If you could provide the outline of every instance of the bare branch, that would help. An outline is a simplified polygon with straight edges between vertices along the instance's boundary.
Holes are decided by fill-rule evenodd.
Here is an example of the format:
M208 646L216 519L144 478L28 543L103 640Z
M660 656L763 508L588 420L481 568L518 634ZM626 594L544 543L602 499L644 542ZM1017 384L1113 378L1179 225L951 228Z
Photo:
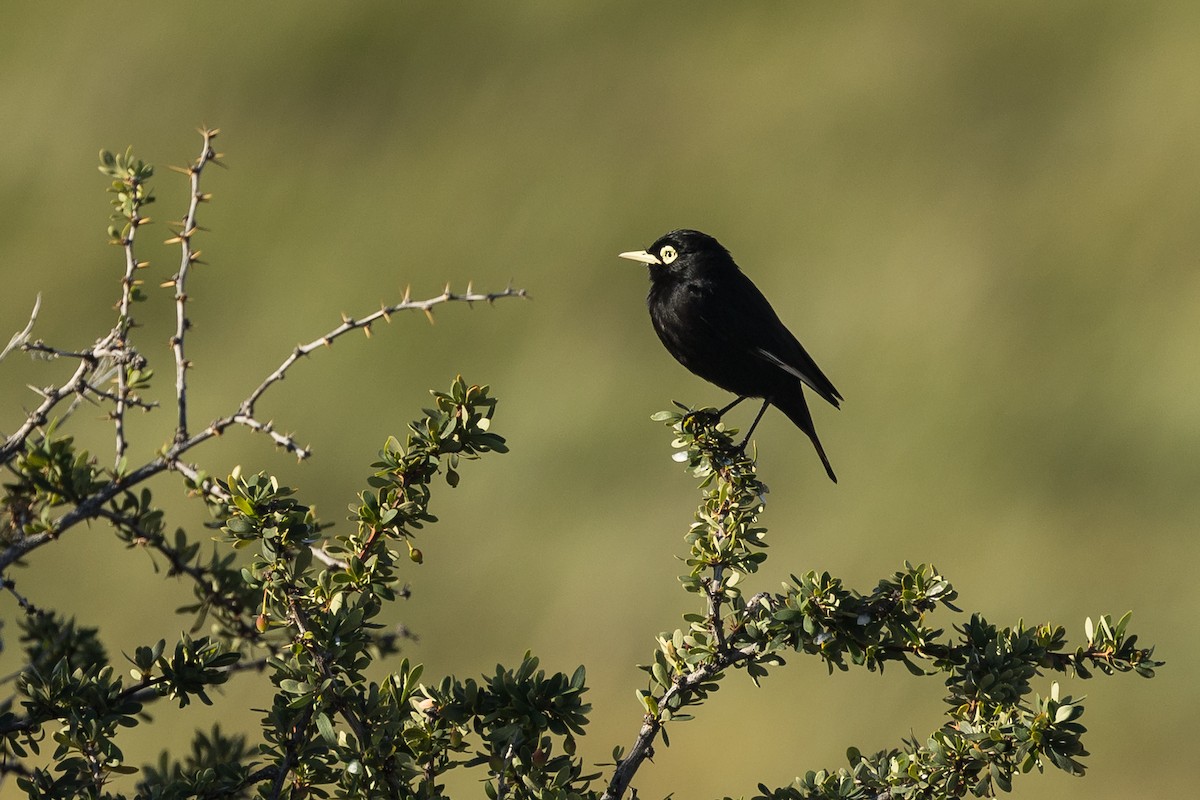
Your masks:
M446 302L457 301L470 303L481 301L492 303L501 298L516 297L528 298L526 291L509 286L504 291L493 293L477 293L468 288L467 292L460 294L452 293L448 287L438 296L424 300L415 301L410 299L406 290L404 299L398 304L382 307L377 311L361 319L343 317L343 323L319 338L299 346L242 402L241 415L253 417L255 405L264 392L273 384L283 379L290 368L298 359L321 347L331 346L338 337L357 329L369 330L370 326L381 319L388 323L392 314L403 311L418 310L430 315L433 307Z
M40 615L46 613L36 606L27 598L16 590L15 583L11 578L6 577L0 580L0 587L8 591L17 601L19 606L26 614L33 615Z
M0 551L0 572L29 552L55 539L79 523L98 516L106 503L119 494L168 469L179 469L185 453L236 424L252 427L250 420L265 428L253 418L253 405L271 385L279 381L298 358L352 330L364 327L397 311L410 310L428 311L436 305L454 301L469 302L482 301L493 302L504 297L527 297L525 290L510 287L500 292L483 294L471 292L460 294L445 292L433 298L416 301L407 298L398 304L385 307L361 320L348 320L318 340L299 347L240 404L237 411L213 421L208 427L169 447L160 456L110 481L56 520L49 530L20 537ZM87 379L94 368L91 361L83 359L72 379L62 387L45 390L44 401L19 430L0 447L0 463L4 463L24 442L33 429L47 421L46 412L65 396L86 391ZM296 445L292 439L276 434L273 438L291 442L291 451L308 455L311 451Z
M49 421L49 412L65 398L83 392L98 365L98 360L83 358L80 362L71 378L61 386L44 388L36 391L44 399L33 411L29 412L24 423L0 445L0 464L7 463L24 447L24 443L35 430Z
M192 248L192 237L197 229L196 217L199 204L208 200L208 196L200 192L200 177L205 166L220 157L212 148L212 141L218 135L218 130L204 129L200 131L204 139L200 156L184 171L190 178L190 200L188 209L177 235L167 242L177 241L181 248L180 267L171 280L175 290L176 318L176 330L170 341L176 365L177 423L175 437L176 444L188 438L186 379L186 373L190 365L185 356L184 347L186 332L191 326L184 310L187 302L186 282L191 265L197 261L199 253Z
M116 402L117 398L117 394L111 391L103 389L89 383L85 383L83 391L79 393L81 397L91 400L87 395L93 394L101 398ZM159 407L158 401L146 401L135 395L131 394L125 398L127 407L135 407L147 411Z
M274 429L271 421L263 423L252 417L240 414L234 416L233 422L269 436L282 448L286 451L295 453L299 461L309 457L312 452L310 448L300 446L292 436L278 433Z
M85 359L83 360L97 359L103 355L108 355L108 353L98 354L92 350L86 351L75 351L65 350L51 346L39 339L31 342L22 343L21 348L24 352L39 353L47 360L62 358Z
M721 616L721 609L725 584L723 580L724 564L717 563L713 568L713 576L705 580L704 586L708 601L708 611L707 616L710 629L717 647L718 652L723 652L727 649L727 645L724 622Z

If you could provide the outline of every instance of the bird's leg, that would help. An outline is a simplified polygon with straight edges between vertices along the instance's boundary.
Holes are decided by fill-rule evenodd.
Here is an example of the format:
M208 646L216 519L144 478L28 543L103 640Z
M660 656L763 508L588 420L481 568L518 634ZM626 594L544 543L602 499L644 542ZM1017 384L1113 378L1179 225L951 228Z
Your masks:
M738 451L743 451L748 443L755 428L765 413L770 401L765 399L763 404L747 432L744 438L737 448ZM743 397L733 403L740 402L745 397Z
M726 413L746 399L746 396L740 396L726 406L717 411L715 414L701 410L692 411L687 413L684 418L687 419L699 418L710 419L715 422L720 420Z
M735 407L747 398L747 396L739 396L732 402L718 411L715 416L719 419L726 413Z

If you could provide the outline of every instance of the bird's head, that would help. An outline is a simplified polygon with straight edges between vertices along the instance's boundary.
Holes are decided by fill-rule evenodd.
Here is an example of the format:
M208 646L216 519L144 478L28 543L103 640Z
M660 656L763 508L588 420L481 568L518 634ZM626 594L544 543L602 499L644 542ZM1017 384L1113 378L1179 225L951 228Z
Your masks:
M657 275L670 274L678 275L710 272L731 267L736 268L728 252L715 238L696 230L681 229L669 232L661 237L645 250L619 253L619 257L646 264L650 267L652 279Z

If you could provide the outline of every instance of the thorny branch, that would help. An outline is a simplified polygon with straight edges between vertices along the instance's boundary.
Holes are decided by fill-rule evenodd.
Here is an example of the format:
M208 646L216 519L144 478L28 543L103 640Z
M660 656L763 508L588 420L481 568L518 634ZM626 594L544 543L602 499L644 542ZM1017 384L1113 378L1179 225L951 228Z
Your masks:
M11 579L6 577L0 581L0 587L12 594L19 606L26 614L33 615L39 615L45 613L35 605L26 597L16 590L15 582Z
M127 340L129 332L134 325L130 310L134 288L141 282L134 278L135 271L147 265L137 260L134 248L134 242L139 226L151 221L140 214L140 203L135 200L128 218L128 227L121 241L125 259L125 273L122 279L122 289L117 324L104 342L125 354L132 353ZM117 366L117 396L113 415L116 443L116 463L120 465L128 446L124 425L127 403L129 395L128 376L129 359L123 358ZM138 178L132 177L125 180L130 194L136 198L141 196L143 186Z
M411 300L410 289L406 288L404 296L400 303L383 307L359 320L343 315L343 323L320 337L306 344L298 345L293 351L240 405L240 416L253 419L256 402L271 385L285 378L287 372L296 361L321 347L331 346L338 337L357 329L362 329L369 338L372 325L380 320L390 322L391 315L401 311L420 310L432 321L432 310L434 306L450 301L494 303L498 299L509 297L528 297L526 290L509 287L500 292L492 293L477 293L469 283L465 293L454 293L446 286L441 295L425 300ZM302 458L308 456L306 452L297 454ZM289 450L296 449L283 444Z
M434 306L448 302L493 302L504 297L527 297L525 290L511 287L495 293L476 293L469 283L465 293L453 293L448 285L439 296L414 301L406 289L403 299L357 320L343 315L342 323L314 341L297 346L232 412L219 418L197 433L189 433L187 419L185 336L190 323L186 316L186 280L190 266L198 261L199 253L192 248L198 205L210 196L200 191L200 176L207 163L221 164L211 146L218 130L202 129L203 147L195 162L182 171L190 177L190 207L172 241L181 244L180 268L168 284L175 287L176 329L171 341L176 367L177 423L173 442L152 459L131 471L122 466L128 445L124 425L124 414L129 407L149 408L153 406L132 394L128 371L143 367L146 360L127 344L128 335L134 324L130 310L138 283L134 273L146 265L135 258L134 241L138 228L150 220L139 212L152 199L141 176L153 173L140 163L127 174L118 174L119 218L127 222L122 230L110 229L124 252L125 266L117 321L112 330L89 348L73 352L29 340L40 309L40 294L26 326L12 338L0 358L18 347L24 351L79 360L72 376L61 385L35 389L42 399L15 431L0 443L0 464L8 464L24 447L30 435L51 421L51 412L65 399L92 396L115 403L113 417L116 429L116 473L88 497L60 516L47 530L18 537L0 552L0 572L29 552L61 535L79 522L104 515L107 502L164 470L175 469L192 479L199 474L182 461L185 453L236 424L267 435L278 445L304 459L312 453L290 435L277 432L272 423L255 418L255 405L270 387L284 378L296 360L358 328L369 336L374 323L401 311L420 310L432 320ZM118 377L115 394L97 385L112 364ZM313 554L327 564L345 568L343 563L316 549ZM210 480L200 489L211 496L220 490ZM102 170L112 175L113 158L105 153L106 165Z
M713 576L705 580L705 590L708 600L708 611L707 615L709 627L719 652L725 651L727 647L724 622L721 615L721 607L723 600L723 575L725 564L716 564L713 568Z
M114 477L90 496L55 520L49 530L21 537L0 551L0 572L29 552L55 539L80 522L97 517L105 504L119 494L166 470L180 467L183 455L198 445L222 433L235 424L245 425L254 417L248 411L269 387L283 378L289 367L300 357L323 345L329 345L338 337L351 330L367 327L380 318L387 319L398 311L419 310L429 314L433 307L446 302L492 302L503 298L527 296L525 290L509 287L496 293L454 293L447 290L435 297L423 300L413 300L407 297L398 304L387 306L360 320L345 320L342 324L311 344L298 347L248 398L240 403L237 411L216 419L204 429L169 447L157 457L134 469ZM72 394L83 391L84 376L89 362L82 360L75 376L62 387L49 390L39 412L42 423L55 403ZM292 437L282 437L281 446L303 458L312 452L296 444ZM19 447L38 424L33 423L31 418L9 441L15 441ZM258 429L267 428L266 424L258 423Z
M22 449L29 436L37 429L49 422L49 412L64 399L85 392L89 379L97 367L97 361L93 359L81 359L71 378L59 387L48 387L34 390L44 399L33 411L29 412L24 423L0 445L0 464L6 464Z
M186 282L191 265L199 262L199 252L193 249L192 238L197 230L197 210L200 203L209 201L210 195L200 192L200 176L209 162L219 165L221 155L212 149L212 142L219 133L219 129L205 129L200 131L203 137L203 144L200 156L186 169L177 169L187 175L190 181L190 201L188 210L175 236L167 240L167 244L178 243L181 248L180 266L175 275L163 286L173 286L175 290L176 318L176 330L170 341L176 368L177 422L175 437L176 444L188 438L187 414L186 371L192 365L185 358L184 346L186 333L191 326L184 310L188 299L186 292Z

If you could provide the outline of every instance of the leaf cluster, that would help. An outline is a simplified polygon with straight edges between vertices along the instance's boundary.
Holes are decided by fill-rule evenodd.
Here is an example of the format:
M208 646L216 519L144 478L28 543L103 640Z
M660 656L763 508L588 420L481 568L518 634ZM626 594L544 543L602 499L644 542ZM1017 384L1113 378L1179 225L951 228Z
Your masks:
M110 201L114 209L112 219L119 224L108 227L109 238L116 244L126 244L137 226L148 221L139 214L143 208L156 200L147 182L154 174L154 167L135 157L130 146L124 153L113 153L104 149L100 151L100 172L114 179L107 191L113 196Z
M792 575L779 592L744 597L739 583L763 564L766 532L759 522L767 491L756 475L755 465L709 409L655 414L674 431L677 456L700 481L704 496L686 538L691 550L683 587L708 598L705 612L685 615L687 627L659 635L652 662L644 667L650 681L638 694L649 721L642 731L666 736L665 723L692 718L690 711L717 690L727 669L743 669L756 684L794 652L822 658L830 671L862 667L874 671L898 661L916 676L941 675L950 691L946 700L948 721L923 742L911 741L896 749L866 756L851 748L849 769L809 773L795 785L772 791L761 785L762 798L828 798L984 796L1011 789L1012 776L1049 764L1070 774L1083 774L1083 700L1060 696L1055 682L1046 698L1033 693L1033 680L1052 671L1088 678L1095 669L1107 674L1132 671L1150 678L1160 663L1127 632L1128 614L1115 624L1105 615L1097 627L1087 620L1087 643L1072 650L1061 625L997 627L976 613L950 633L929 619L938 608L956 611L957 590L933 566L908 564L867 592L855 591L827 572ZM636 750L617 754L619 770L638 756Z
M44 435L30 438L11 471L12 479L4 484L4 494L0 504L7 517L3 535L10 540L33 534L53 531L57 513L65 506L74 507L93 494L107 480L87 451L76 449L72 436L57 436L53 424Z

